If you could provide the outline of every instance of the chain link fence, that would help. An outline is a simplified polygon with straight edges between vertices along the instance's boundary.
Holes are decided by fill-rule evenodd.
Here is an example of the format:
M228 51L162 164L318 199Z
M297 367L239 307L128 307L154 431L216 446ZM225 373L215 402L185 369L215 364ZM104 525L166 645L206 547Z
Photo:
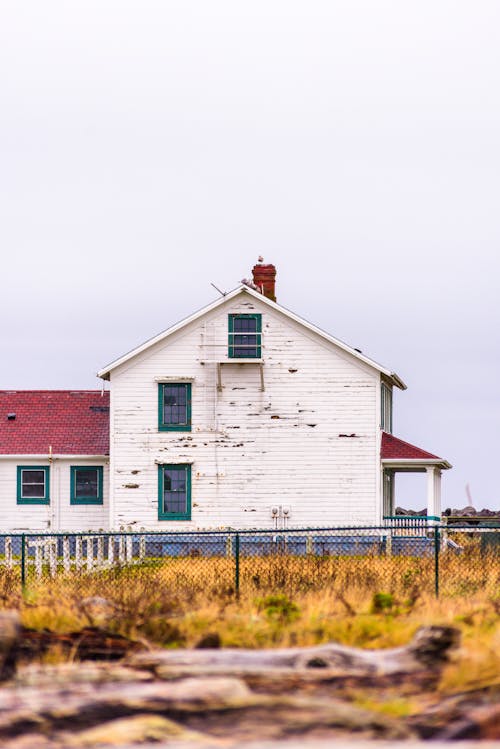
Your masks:
M155 583L171 591L223 591L237 595L243 592L282 593L290 594L333 588L339 592L361 587L376 591L385 590L399 594L410 594L415 588L443 596L462 596L487 588L494 595L500 588L500 527L483 527L432 525L407 520L383 526L235 531L85 533L81 534L12 534L0 536L0 571L14 577L26 593L48 580L114 576L125 570L129 576L155 575Z

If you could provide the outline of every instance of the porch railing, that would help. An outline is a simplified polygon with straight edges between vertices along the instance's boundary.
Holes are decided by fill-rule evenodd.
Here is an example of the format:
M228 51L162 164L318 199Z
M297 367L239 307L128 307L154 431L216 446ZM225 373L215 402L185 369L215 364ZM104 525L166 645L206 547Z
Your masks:
M434 527L436 523L440 523L441 518L437 516L417 515L398 515L394 516L383 516L384 524L394 530L400 535L412 536L416 535L419 536L424 535L427 530Z

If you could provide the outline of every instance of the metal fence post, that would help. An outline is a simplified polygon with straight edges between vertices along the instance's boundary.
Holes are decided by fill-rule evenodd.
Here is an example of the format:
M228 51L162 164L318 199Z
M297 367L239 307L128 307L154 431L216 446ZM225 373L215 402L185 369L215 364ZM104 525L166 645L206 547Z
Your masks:
M26 570L25 547L25 536L26 535L22 534L21 541L21 577L22 591L24 595L26 585Z
M440 538L439 527L436 525L434 529L434 562L435 584L435 595L437 599L439 596L439 564L440 542Z
M235 592L237 597L239 597L240 583L240 538L238 532L235 537Z

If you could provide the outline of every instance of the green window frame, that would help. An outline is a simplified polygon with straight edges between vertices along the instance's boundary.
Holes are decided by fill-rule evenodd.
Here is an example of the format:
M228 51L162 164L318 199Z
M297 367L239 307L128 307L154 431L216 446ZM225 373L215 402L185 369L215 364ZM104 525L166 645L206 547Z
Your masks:
M158 466L158 520L191 520L191 464L162 464Z
M158 427L159 431L176 431L191 432L191 414L192 392L191 383L187 383L167 382L168 383L160 383L158 387Z
M92 466L80 465L80 466L70 466L70 505L103 505L103 466ZM95 483L96 491L85 491L84 483L85 479L84 474L89 472L95 472ZM85 481L89 482L89 476Z
M392 388L383 382L381 385L381 429L389 433L392 433L393 425L393 407Z
M262 338L262 314L229 314L228 319L228 358L261 358Z
M17 466L17 504L24 505L50 505L50 466L44 466L22 465L24 466ZM40 477L39 473L43 475L43 481L40 481ZM35 475L29 475L30 472ZM37 492L38 496L34 496Z

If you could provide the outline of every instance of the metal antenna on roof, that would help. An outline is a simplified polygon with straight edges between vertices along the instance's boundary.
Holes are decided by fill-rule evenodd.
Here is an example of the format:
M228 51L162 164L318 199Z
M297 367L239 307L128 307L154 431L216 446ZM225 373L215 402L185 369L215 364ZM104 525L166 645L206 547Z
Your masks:
M219 289L214 283L210 282L210 285L218 291L221 296L226 296L227 292L224 292Z

